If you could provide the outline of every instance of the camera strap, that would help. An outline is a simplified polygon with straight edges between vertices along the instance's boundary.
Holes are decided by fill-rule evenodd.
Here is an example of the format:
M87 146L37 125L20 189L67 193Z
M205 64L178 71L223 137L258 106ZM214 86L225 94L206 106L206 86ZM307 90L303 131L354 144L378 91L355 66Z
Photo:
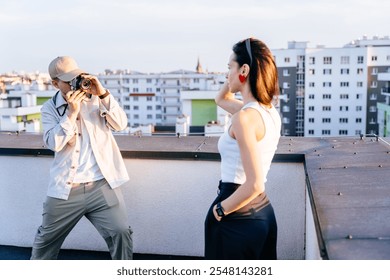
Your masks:
M57 91L55 95L52 98L53 103L56 108L57 112L61 117L64 116L65 113L68 107L68 103L64 104L57 108L56 104L56 100L58 95L60 91ZM62 107L63 109L62 113L60 113L60 110Z

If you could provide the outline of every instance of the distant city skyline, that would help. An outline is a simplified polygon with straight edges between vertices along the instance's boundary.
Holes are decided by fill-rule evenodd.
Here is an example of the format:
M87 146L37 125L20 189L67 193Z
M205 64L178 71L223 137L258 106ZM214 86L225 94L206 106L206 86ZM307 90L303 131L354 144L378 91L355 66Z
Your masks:
M340 47L366 34L371 39L374 35L382 37L390 35L388 27L388 12L390 8L390 1L380 0L324 0L314 1L302 0L298 1L280 0L272 1L250 0L237 1L229 0L204 0L190 1L168 0L164 1L150 0L144 1L122 0L111 1L95 0L58 2L20 0L16 1L0 0L1 7L0 14L0 73L16 71L35 72L47 72L47 64L58 55L69 55L74 57L85 71L96 74L101 73L106 69L115 70L126 69L148 73L174 71L180 69L195 70L198 58L204 70L212 72L225 72L232 45L241 39L251 36L261 39L272 49L287 48L288 41L309 41L309 46L324 45L328 47Z

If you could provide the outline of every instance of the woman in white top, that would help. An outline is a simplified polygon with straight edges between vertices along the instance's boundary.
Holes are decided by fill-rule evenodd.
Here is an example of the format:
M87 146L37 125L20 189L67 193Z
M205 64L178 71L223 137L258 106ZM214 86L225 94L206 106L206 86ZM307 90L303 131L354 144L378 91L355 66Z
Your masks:
M249 38L234 45L232 54L229 58L227 80L215 99L217 104L232 115L231 123L228 130L220 137L218 147L221 157L221 177L218 196L212 204L207 215L205 223L205 259L276 259L277 225L273 209L265 192L266 177L280 137L281 119L272 102L279 93L278 75L273 56L267 46L259 40L253 38ZM236 92L241 92L242 100L235 99Z

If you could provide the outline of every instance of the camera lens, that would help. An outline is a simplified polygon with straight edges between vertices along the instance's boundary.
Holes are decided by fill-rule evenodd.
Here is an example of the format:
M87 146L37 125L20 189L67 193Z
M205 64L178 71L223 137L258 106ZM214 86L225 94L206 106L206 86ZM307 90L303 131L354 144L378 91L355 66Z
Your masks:
M90 89L91 85L91 80L87 79L83 79L81 83L81 88L82 90L86 90Z

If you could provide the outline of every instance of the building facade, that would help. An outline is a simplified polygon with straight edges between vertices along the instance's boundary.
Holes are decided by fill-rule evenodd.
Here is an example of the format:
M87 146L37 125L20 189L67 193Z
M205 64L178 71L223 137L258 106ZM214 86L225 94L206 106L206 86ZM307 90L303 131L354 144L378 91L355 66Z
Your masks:
M314 48L308 48L306 42L290 42L287 49L273 50L279 72L281 91L280 102L283 127L282 135L301 136L351 136L363 134L372 134L381 135L384 130L378 123L384 123L384 114L378 115L379 110L383 111L384 105L377 104L389 104L386 98L386 91L389 87L390 80L388 76L390 72L390 39L386 37L382 38L375 37L371 39L364 38L350 43L341 48L327 48L323 46L318 46Z
M97 76L103 85L109 90L118 101L126 112L129 122L130 127L150 124L160 126L175 126L177 118L183 115L183 108L181 100L181 93L184 91L198 92L205 91L212 91L217 92L223 82L224 74L216 73L202 73L180 70L174 72L154 74L148 74L133 72L107 73Z

